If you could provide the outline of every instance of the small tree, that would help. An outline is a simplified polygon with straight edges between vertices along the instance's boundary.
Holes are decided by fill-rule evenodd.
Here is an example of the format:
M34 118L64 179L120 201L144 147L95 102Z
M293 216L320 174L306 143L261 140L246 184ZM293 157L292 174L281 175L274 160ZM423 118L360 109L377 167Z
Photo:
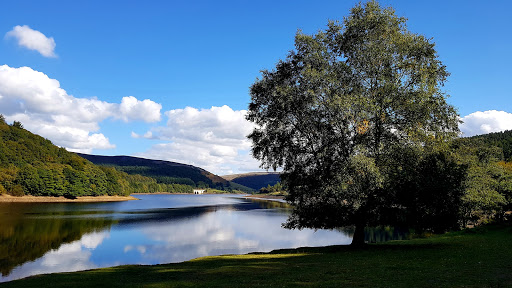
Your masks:
M12 125L14 127L18 128L23 129L23 127L22 123L18 121L14 121Z
M381 224L381 213L393 205L393 191L388 190L390 178L388 160L409 147L424 149L456 136L458 132L458 116L455 109L446 103L446 96L441 89L449 74L439 59L431 41L423 36L411 33L406 28L405 19L396 16L391 8L383 9L375 1L355 6L342 23L329 22L327 29L314 35L296 34L295 49L271 71L262 71L262 77L251 86L251 99L247 119L258 125L248 137L253 141L252 155L261 161L263 168L283 168L281 177L289 192L287 199L295 208L284 227L291 228L332 228L350 225L356 226L353 244L364 244L364 227L368 224Z

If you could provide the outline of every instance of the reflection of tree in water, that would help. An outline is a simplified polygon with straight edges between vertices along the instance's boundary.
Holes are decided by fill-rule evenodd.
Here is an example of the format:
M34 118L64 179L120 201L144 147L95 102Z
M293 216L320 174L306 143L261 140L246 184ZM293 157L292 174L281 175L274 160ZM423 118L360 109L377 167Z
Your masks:
M44 217L47 215L37 215L38 217L28 217L19 213L6 213L0 216L0 272L2 276L8 276L14 268L26 262L35 260L41 257L49 251L59 248L63 244L72 242L81 239L83 235L87 233L98 232L110 227L114 222L113 220L100 217L93 218L73 217L68 217L70 212L52 212L50 217Z
M376 243L389 241L394 240L403 240L410 239L411 233L410 235L409 229L405 228L384 226L385 227L381 226L377 227L366 227L364 233L365 231L365 243ZM354 233L354 228L349 228L345 227L341 228L335 230L348 234L352 238Z
M261 208L269 209L276 208L292 208L292 206L285 202L268 200L264 199L252 198L247 198L247 200L251 201L251 202L259 204Z

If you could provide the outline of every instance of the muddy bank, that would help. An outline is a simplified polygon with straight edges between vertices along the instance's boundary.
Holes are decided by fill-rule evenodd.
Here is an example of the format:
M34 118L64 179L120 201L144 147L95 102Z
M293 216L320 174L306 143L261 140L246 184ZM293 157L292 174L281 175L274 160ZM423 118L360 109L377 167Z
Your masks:
M0 202L31 202L50 203L67 202L71 203L76 202L113 202L133 200L139 200L132 196L86 196L78 197L75 199L70 199L63 197L34 196L29 195L27 196L22 196L18 197L9 195L2 194L4 195L0 195Z

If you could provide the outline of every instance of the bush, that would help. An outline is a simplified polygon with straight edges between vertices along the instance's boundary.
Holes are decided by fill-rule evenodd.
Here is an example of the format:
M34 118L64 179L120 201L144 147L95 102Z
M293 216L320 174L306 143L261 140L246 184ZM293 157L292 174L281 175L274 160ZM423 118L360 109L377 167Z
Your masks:
M12 190L10 191L9 192L10 195L20 197L20 196L24 196L25 194L21 185L18 184L18 185L13 186Z

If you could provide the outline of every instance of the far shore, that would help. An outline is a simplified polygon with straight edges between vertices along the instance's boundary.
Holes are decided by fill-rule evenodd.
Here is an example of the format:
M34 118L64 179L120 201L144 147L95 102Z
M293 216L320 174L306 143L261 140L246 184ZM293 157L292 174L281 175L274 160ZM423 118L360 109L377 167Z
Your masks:
M256 194L238 194L240 197L267 200L276 200L280 201L284 200L284 196L276 195ZM157 192L153 193L135 193L132 195L149 195L160 194L179 195L195 195L192 193L182 193L162 192ZM215 194L219 195L226 194L224 193L210 193L206 192L202 194L197 194L200 195L215 195ZM237 195L237 193L233 194Z
M114 202L134 200L139 200L138 198L131 196L82 196L75 199L66 198L62 196L58 197L46 196L35 196L31 195L19 196L14 196L6 194L0 194L0 203L32 203L75 203L79 202L83 203L88 202ZM272 200L283 201L285 196L278 196L259 194L247 194L245 195L241 194L241 196L245 198L249 198L267 200ZM190 195L193 193L181 193L159 192L154 193L135 193L132 195L143 195L166 194L177 194ZM215 193L205 193L201 195L210 194L217 194Z
M246 196L244 197L251 198L265 199L270 200L284 200L285 197L283 196L274 195L256 194L251 194L253 195Z
M132 196L82 196L75 199L71 199L63 197L39 196L26 195L24 196L13 196L4 194L0 196L0 203L11 203L15 202L20 203L57 203L64 202L68 203L87 202L114 202L134 200L140 200Z

